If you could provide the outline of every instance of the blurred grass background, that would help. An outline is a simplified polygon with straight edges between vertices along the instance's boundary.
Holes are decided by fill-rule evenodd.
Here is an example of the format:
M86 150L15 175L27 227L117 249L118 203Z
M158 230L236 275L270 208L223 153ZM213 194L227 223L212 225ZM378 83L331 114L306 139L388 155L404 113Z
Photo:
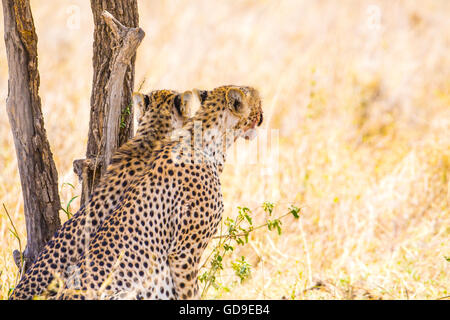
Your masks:
M146 33L136 61L136 88L145 79L143 91L164 88L179 90L214 87L225 84L250 85L260 89L265 117L260 141L237 145L237 157L231 157L222 176L226 216L234 216L238 205L254 209L256 223L263 223L262 201L275 201L279 215L293 201L304 208L301 220L283 220L283 235L259 231L251 234L249 245L234 252L234 257L246 256L252 265L252 277L240 285L228 264L218 281L224 287L208 292L208 298L255 299L435 299L450 295L450 76L450 2L445 0L339 1L269 1L265 0L221 1L152 1L139 1L140 25ZM40 93L47 132L57 166L63 205L80 192L79 183L72 170L72 160L83 157L86 148L92 71L91 61L93 24L89 1L33 1L32 6L39 42ZM24 242L26 238L21 191L14 146L5 108L8 78L5 47L0 41L0 200L8 209ZM11 253L19 246L10 232L11 226L3 209L0 213L0 298L6 298L17 274ZM255 159L256 146L269 154L258 153ZM72 212L80 205L73 201Z

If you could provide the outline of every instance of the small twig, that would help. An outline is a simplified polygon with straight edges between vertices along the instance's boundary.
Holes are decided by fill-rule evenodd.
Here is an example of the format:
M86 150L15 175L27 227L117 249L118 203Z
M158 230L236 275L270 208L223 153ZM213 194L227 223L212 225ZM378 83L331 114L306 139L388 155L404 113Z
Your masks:
M212 239L228 238L226 237L228 237L232 239L234 238L241 237L245 236L258 229L269 226L268 225L268 223L265 223L265 224L255 227L250 230L246 233L242 233L234 235L221 235L212 237ZM289 215L291 215L291 213L290 212L272 220L279 220Z
M300 217L299 221L300 231L304 248L306 254L306 258L308 271L308 280L310 287L312 284L312 272L310 256L306 239L305 233L303 229L302 217Z
M247 244L249 234L255 230L267 227L271 230L276 220L280 224L280 220L289 215L293 215L295 218L299 218L300 209L292 206L289 210L289 212L276 218L256 227L253 227L252 219L245 213L252 211L247 208L238 208L243 210L229 227L234 231L228 230L228 234L222 234L222 223L221 226L221 231L219 236L212 237L212 239L219 239L218 243L210 253L199 270L203 268L213 254L220 257L219 263L220 263L219 267L215 264L211 264L210 270L204 274L206 278L201 277L206 280L206 282L201 294L201 298L203 298L212 284L215 283L215 275L222 269L221 262L224 256L228 253L228 249L224 246L229 244L234 239L239 244L241 240L243 246L244 244L240 238L245 236ZM241 228L240 224L247 220L250 224L250 228L247 230ZM235 232L239 229L245 232L236 234ZM263 284L263 295L265 289ZM278 226L278 232L281 232ZM269 215L270 215L272 211L271 209Z
M140 83L138 87L137 92L140 92L142 88L146 81L146 80L145 76L142 81Z
M8 211L4 203L3 202L3 207L6 214L10 222L13 229L13 233L14 237L18 240L19 247L19 251L15 250L14 249L13 256L14 260L16 264L19 269L19 279L21 278L25 269L25 263L23 254L22 249L21 240L19 236L18 232ZM17 284L17 279L16 282Z

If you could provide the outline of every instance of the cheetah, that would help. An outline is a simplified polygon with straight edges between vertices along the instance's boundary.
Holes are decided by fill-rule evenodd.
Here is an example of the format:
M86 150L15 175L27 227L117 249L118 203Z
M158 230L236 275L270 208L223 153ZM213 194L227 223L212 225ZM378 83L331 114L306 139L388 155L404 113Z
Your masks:
M81 207L76 214L63 225L46 245L34 263L20 281L9 299L31 299L44 293L54 278L71 279L74 267L82 255L89 242L105 219L110 215L121 202L129 184L141 174L151 158L153 150L158 141L170 135L174 129L180 128L186 122L190 115L190 101L193 93L189 91L182 93L169 90L156 90L147 95L133 94L134 105L139 107L138 129L134 137L116 151L107 170L85 206Z
M201 103L200 109L177 133L175 139L165 139L155 148L150 161L139 179L135 179L128 189L123 201L101 226L77 266L79 273L77 285L66 287L60 298L65 299L192 299L198 296L197 275L201 256L211 238L217 231L224 207L219 176L222 171L226 156L226 149L240 136L249 137L256 126L262 125L263 115L258 91L252 87L222 86L209 91L203 90L194 90Z

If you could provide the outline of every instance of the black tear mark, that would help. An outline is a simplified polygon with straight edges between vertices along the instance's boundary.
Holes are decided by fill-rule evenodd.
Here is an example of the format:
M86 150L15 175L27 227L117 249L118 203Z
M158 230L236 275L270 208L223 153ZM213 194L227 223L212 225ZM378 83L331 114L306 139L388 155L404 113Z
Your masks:
M258 126L260 126L262 124L263 120L263 114L261 111L260 118L260 119L257 125Z

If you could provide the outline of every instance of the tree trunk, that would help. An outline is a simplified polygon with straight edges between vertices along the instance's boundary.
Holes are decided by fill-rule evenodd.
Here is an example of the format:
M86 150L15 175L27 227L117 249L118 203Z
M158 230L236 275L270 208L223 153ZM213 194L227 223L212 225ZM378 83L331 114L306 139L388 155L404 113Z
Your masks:
M123 43L116 38L110 27L105 22L102 12L107 9L123 26L138 28L138 9L136 0L117 0L113 1L91 0L91 6L95 23L93 53L93 85L91 95L91 108L86 159L74 161L74 169L82 181L82 188L81 203L85 203L104 172L108 163L107 153L113 152L116 148L128 140L133 135L133 112L131 104L132 92L134 85L134 74L135 52L130 56L131 60L125 68L122 83L122 90L119 109L115 109L109 114L111 107L109 99L112 93L107 88L111 85L110 80L116 62L114 58L115 52ZM113 127L118 127L117 132L111 132L111 128L107 128L109 121L113 121ZM115 135L116 141L111 143L107 136L108 131L111 135Z
M25 270L34 261L42 248L60 226L60 222L58 213L61 206L58 191L58 175L47 138L41 108L41 102L38 92L40 80L38 70L37 47L37 39L29 0L2 0L3 7L5 40L9 72L8 94L6 106L14 140L22 188L27 234L27 244L22 258L16 251L14 256L25 263Z

